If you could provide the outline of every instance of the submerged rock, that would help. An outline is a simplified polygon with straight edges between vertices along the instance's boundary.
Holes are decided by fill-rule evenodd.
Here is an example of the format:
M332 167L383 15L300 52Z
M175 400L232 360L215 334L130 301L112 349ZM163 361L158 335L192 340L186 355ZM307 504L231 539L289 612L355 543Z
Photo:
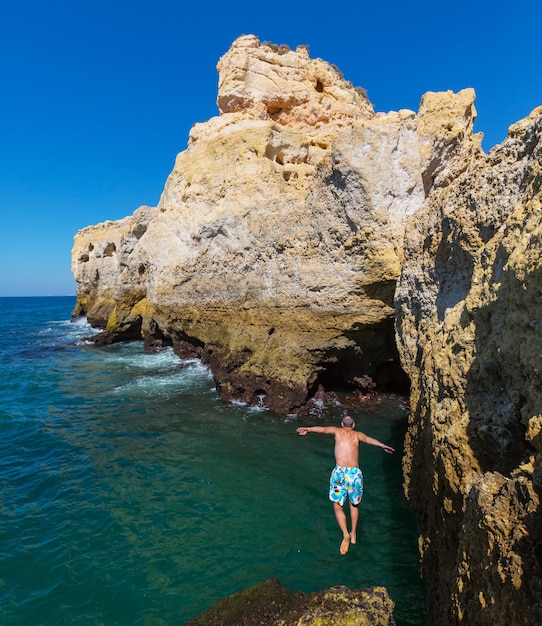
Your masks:
M282 413L302 407L318 389L368 376L375 381L388 379L398 360L394 337L394 292L401 265L405 221L419 210L428 194L448 183L480 156L480 137L471 134L475 115L473 90L424 95L418 114L405 110L376 115L364 92L347 82L336 68L319 59L311 59L305 46L295 50L264 43L252 35L238 38L219 62L219 116L192 128L187 149L178 156L157 208L141 207L131 217L82 229L75 238L71 264L77 284L77 302L74 315L86 315L91 323L106 330L105 341L145 337L150 346L169 340L178 354L197 354L211 366L221 398L261 404Z
M394 626L393 611L394 605L383 586L351 591L345 587L333 587L324 591L307 594L291 591L281 586L277 579L270 579L264 582L242 591L222 600L200 615L187 621L186 626L295 626L299 625L338 626Z

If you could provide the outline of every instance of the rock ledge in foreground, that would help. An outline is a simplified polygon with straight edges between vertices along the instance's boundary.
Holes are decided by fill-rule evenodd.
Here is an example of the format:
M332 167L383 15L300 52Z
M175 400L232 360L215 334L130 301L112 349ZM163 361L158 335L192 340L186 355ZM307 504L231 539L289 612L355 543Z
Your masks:
M238 592L220 601L201 614L187 621L185 626L287 626L301 624L311 624L341 626L395 626L393 615L394 604L384 587L373 587L365 589L351 590L343 586L333 587L323 591L307 594L292 591L280 585L277 579L272 578L249 588Z

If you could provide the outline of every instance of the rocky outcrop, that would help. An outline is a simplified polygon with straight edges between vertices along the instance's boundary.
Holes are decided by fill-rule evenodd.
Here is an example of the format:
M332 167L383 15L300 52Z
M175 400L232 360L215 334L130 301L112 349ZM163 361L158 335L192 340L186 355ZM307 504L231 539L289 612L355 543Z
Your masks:
M283 586L275 579L269 580L237 593L219 602L200 615L188 620L185 626L295 626L300 624L326 626L394 626L393 610L394 606L385 589L380 587L356 590L350 590L345 587L333 587L324 591L308 594L291 591Z
M293 50L259 42L255 36L241 36L219 62L219 116L192 128L187 149L179 155L156 209L143 207L126 219L85 228L76 235L71 265L77 282L77 304L73 315L86 315L91 323L106 329L105 341L142 336L151 347L170 340L179 355L196 354L211 365L221 397L265 404L279 413L297 409L323 385L348 384L368 376L382 385L398 369L393 326L394 313L393 296L401 265L405 223L421 206L427 195L449 183L480 157L480 138L472 134L474 93L470 90L424 95L418 114L407 110L376 115L364 92L348 83L333 66L309 56L306 46Z
M411 416L404 462L407 495L415 511L421 533L420 544L432 623L441 625L456 624L531 626L542 623L542 532L540 502L542 487L542 194L542 107L511 128L507 140L444 188L433 191L424 206L409 222L405 246L405 264L397 289L397 335L402 362L412 381Z

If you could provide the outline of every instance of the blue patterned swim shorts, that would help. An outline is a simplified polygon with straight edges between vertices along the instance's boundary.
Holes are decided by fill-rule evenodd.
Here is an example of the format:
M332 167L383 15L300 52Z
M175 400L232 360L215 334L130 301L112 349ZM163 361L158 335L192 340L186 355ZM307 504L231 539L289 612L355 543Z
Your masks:
M363 495L363 476L361 470L357 467L349 467L335 466L331 474L330 481L329 498L332 502L336 502L343 506L347 496L354 505L359 505Z

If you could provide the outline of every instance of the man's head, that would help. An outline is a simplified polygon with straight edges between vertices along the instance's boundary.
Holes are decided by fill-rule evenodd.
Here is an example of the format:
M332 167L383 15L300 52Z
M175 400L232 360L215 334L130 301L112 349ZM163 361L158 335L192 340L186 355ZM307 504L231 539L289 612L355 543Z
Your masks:
M349 416L345 416L341 421L341 426L347 428L352 428L356 425L355 424L354 420Z

